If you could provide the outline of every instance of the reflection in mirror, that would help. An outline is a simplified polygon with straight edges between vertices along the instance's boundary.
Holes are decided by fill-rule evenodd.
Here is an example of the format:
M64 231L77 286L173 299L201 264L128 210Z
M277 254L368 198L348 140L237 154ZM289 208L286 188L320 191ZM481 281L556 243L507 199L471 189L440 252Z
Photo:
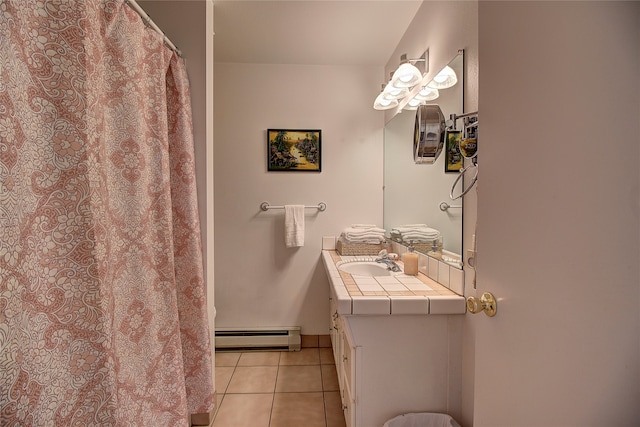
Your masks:
M453 183L458 175L457 171L445 172L446 152L442 153L433 164L414 164L413 145L416 112L410 110L399 113L384 126L384 228L388 231L415 224L426 224L428 228L438 230L442 237L442 246L445 251L460 255L462 246L462 199L452 203L449 194ZM452 113L459 114L463 112L463 57L462 52L448 64L457 73L458 83L452 87L445 89L439 89L439 98L424 103L438 105L447 119ZM432 248L432 240L428 243L416 245L416 250L427 254ZM441 202L446 202L448 208L441 210Z
M439 106L435 104L429 105L419 105L416 111L413 142L414 163L434 163L440 155L444 144L445 128L445 121L444 116Z

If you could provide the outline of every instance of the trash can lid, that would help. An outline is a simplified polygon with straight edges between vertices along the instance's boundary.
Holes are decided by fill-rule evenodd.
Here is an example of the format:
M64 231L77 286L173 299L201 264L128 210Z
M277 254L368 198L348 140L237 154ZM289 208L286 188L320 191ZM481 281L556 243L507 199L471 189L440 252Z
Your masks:
M441 413L431 413L426 412L422 413L409 413L400 415L385 422L383 427L460 427L460 425L449 415Z

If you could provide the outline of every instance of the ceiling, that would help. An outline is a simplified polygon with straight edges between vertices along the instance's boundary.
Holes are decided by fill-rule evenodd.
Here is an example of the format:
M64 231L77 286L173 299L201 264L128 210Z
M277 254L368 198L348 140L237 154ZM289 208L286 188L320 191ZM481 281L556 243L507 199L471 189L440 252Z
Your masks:
M319 65L354 65L385 66L423 1L420 0L300 0L282 1L214 0L214 57L216 62L284 64Z

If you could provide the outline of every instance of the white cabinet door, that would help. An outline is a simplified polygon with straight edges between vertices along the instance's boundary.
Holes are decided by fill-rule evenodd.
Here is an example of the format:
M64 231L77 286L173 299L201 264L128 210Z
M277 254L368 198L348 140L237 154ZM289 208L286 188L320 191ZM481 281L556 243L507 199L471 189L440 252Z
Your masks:
M358 427L356 414L358 409L356 405L358 389L357 386L357 366L356 364L358 348L354 345L348 326L342 317L339 317L341 325L340 329L342 338L341 343L341 348L342 356L340 366L339 375L341 378L341 393L343 401L343 406L345 417L347 427Z
M337 367L338 366L341 352L341 343L342 339L340 334L337 309L337 301L332 291L329 299L330 311L330 329L329 329L332 346L334 361Z

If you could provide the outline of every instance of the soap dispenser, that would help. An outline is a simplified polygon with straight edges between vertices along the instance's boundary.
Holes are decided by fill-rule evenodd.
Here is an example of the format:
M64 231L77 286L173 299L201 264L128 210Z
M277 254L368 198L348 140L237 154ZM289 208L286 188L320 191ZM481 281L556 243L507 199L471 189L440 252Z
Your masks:
M404 273L408 275L418 275L418 255L415 250L411 241L408 247L408 252L403 255L404 269Z

